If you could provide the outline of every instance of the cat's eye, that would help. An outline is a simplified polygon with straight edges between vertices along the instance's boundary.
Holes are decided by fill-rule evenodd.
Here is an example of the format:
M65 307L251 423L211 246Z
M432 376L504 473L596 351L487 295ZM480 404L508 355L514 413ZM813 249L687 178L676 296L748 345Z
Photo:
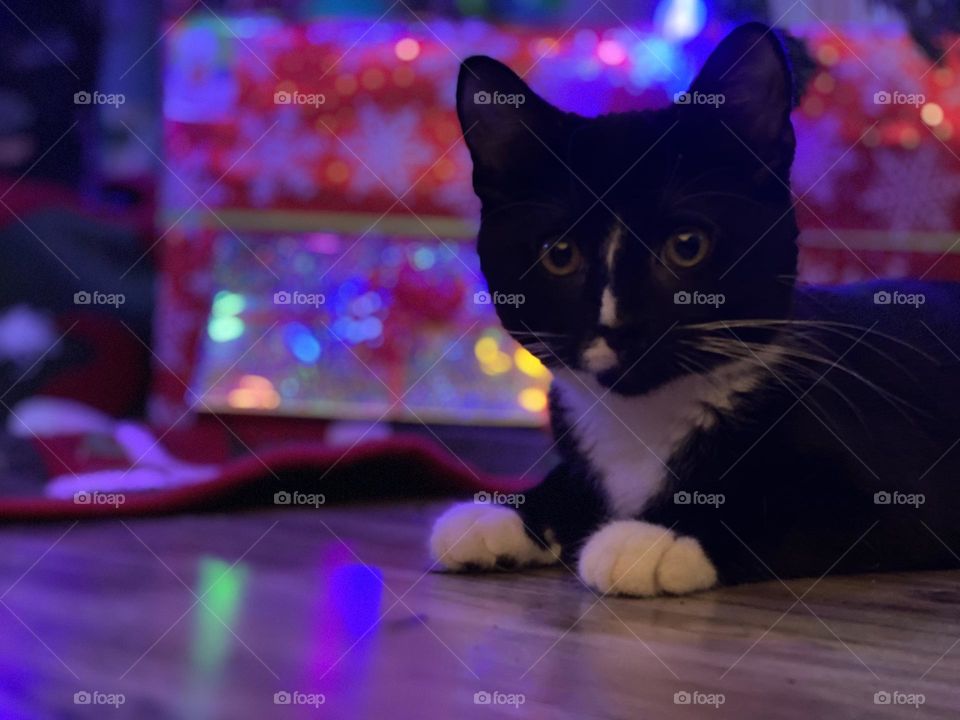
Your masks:
M673 233L668 239L664 247L664 259L673 266L684 269L691 268L700 263L708 254L710 247L710 238L704 231L694 228L688 228Z
M542 244L540 253L542 265L552 274L558 276L570 275L580 268L582 257L575 243L564 240L558 241L547 241Z

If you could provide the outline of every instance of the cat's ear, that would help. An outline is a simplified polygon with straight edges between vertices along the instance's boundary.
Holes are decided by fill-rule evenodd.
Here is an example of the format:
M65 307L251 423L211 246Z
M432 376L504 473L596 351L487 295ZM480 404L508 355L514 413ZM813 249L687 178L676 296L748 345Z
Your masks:
M504 192L506 184L532 181L532 173L552 151L560 151L559 143L564 131L565 114L535 94L521 78L504 64L485 56L471 56L461 64L457 88L457 113L474 165L474 184L477 194L482 198Z
M688 105L681 111L702 121L720 120L729 132L726 141L743 143L766 165L782 177L788 173L795 149L795 137L790 118L793 102L793 83L791 65L783 46L773 30L762 23L748 23L735 29L723 40L709 57L686 97Z

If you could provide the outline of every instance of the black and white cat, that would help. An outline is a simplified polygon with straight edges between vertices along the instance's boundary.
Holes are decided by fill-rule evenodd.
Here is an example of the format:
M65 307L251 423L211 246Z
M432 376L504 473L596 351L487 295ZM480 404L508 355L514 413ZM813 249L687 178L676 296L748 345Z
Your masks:
M561 462L517 509L479 504L456 505L437 520L429 547L438 566L450 570L507 568L576 560L580 579L600 592L642 596L697 591L716 585L777 577L960 567L960 285L891 282L831 288L802 287L795 283L798 232L788 180L796 142L789 115L794 101L790 63L775 32L752 23L736 29L718 46L683 99L666 109L583 118L548 105L506 66L486 57L472 57L461 65L456 106L474 164L474 187L483 204L478 251L491 292L525 295L524 304L496 306L504 327L552 370L551 418Z

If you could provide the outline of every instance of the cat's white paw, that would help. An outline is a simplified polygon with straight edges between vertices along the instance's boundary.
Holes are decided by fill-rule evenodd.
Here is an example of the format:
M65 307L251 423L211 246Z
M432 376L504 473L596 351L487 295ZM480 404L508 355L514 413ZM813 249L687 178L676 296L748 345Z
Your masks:
M649 597L663 593L682 594L710 588L718 582L716 570L694 537L678 537L668 528L640 521L615 521L604 526L590 537L580 552L578 568L580 577L584 582L602 593Z
M560 556L560 546L553 542L547 549L542 547L527 535L520 515L513 509L501 506L469 503L452 506L435 521L429 544L431 558L440 569L452 570L505 568L527 565L548 565L557 562Z

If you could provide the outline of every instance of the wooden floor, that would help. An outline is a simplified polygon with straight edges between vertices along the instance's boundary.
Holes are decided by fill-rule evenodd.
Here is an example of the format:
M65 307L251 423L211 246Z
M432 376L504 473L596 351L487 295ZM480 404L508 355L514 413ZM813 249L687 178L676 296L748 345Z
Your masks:
M486 576L426 575L425 535L439 504L341 507L1 529L0 539L0 718L53 718L409 718L799 718L958 717L960 707L960 573L942 573L831 579L796 582L726 589L687 598L646 600L599 599L565 569ZM876 692L897 693L896 701L925 701L919 706L874 704ZM74 703L75 692L94 703L125 701L118 708ZM290 706L275 705L276 692L292 693Z

